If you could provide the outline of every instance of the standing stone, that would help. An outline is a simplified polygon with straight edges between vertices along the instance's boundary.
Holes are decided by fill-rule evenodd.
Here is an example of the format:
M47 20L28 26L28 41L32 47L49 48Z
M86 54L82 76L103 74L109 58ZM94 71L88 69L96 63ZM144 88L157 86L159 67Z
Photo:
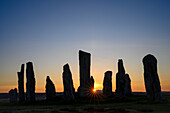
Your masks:
M70 101L75 99L75 95L73 94L75 94L75 90L73 84L72 76L71 72L69 68L69 65L67 64L63 66L63 80L64 92L64 96L66 101Z
M21 67L21 71L16 73L18 74L18 83L19 97L19 102L24 102L25 100L24 87L24 64L22 64Z
M12 88L9 92L10 102L12 103L16 103L17 101L17 88L13 89Z
M93 92L94 88L94 80L93 76L91 76L90 80L91 84L90 82L91 86L91 89Z
M55 97L56 94L55 87L49 76L47 76L46 81L46 99L50 99L54 97Z
M131 93L131 82L130 78L128 74L125 74L125 70L123 65L123 61L124 60L120 59L118 61L118 73L116 75L116 96L120 98L124 98L126 95L130 95Z
M26 101L30 102L34 102L35 100L35 82L34 73L33 66L32 62L28 62L26 66L27 66L26 69L26 76L27 80L26 87Z
M124 89L125 95L131 95L132 94L131 85L131 81L129 75L130 74L125 74L125 88Z
M124 96L124 90L125 82L124 77L126 76L124 76L125 74L125 70L123 64L123 62L120 58L118 61L118 73L116 75L116 94L119 98L123 98Z
M104 96L108 97L112 95L112 71L109 71L105 72L105 74L103 84L103 92Z
M149 54L147 55L143 58L144 72L144 76L145 86L147 94L148 99L154 101L160 101L162 99L161 88L159 79L157 71L157 60L153 55Z
M84 97L88 96L88 95L90 92L90 55L91 57L90 53L84 52L80 50L79 53L79 61L80 75L80 85L78 89L78 92L79 96Z

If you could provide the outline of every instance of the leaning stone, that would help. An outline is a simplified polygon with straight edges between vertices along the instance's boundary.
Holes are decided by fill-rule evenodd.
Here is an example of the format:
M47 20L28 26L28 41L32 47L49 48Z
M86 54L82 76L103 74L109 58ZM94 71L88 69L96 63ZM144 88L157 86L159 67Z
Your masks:
M35 100L35 79L34 75L35 77L34 73L33 66L32 62L28 62L27 64L26 71L26 76L27 80L26 87L26 101L30 102L34 102Z
M75 99L75 95L73 94L75 94L75 90L73 84L72 75L68 64L67 64L63 66L63 79L64 93L64 97L66 101L70 101Z
M147 96L149 100L158 102L162 100L162 96L160 83L157 71L157 60L153 55L149 54L147 55L143 58L144 72L144 76L145 86L147 94Z
M55 87L49 76L47 76L46 81L46 99L50 99L54 97L55 97L56 94Z
M109 71L105 72L105 74L103 84L103 95L107 97L112 96L112 71Z
M19 102L24 102L25 100L24 87L24 64L22 64L21 67L21 71L17 73L18 75L18 83L19 97Z
M9 92L9 96L11 104L12 103L16 103L17 101L17 88L13 89L12 88Z

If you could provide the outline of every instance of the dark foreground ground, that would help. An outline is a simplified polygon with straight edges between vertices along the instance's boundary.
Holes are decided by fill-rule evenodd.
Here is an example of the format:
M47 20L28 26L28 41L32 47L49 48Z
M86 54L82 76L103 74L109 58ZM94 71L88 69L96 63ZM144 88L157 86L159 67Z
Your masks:
M75 101L67 103L63 100L61 95L60 95L53 99L49 101L41 100L39 97L39 100L33 103L29 103L17 104L18 103L13 104L8 102L8 99L0 99L0 113L94 113L92 112L99 113L170 113L170 95L165 95L168 101L168 102L157 103L149 102L147 100L145 95L134 94L133 96L126 97L125 99L121 100L118 99L114 97L115 96L106 99L101 96L103 95L94 95L88 98L77 98Z

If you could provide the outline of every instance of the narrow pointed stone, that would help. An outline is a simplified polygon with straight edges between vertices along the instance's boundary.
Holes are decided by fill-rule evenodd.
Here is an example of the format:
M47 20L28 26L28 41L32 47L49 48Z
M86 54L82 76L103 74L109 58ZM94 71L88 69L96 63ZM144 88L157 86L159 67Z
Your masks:
M75 90L73 84L72 75L68 64L67 64L63 66L63 79L64 93L64 97L66 101L70 101L75 99L75 95L73 94L75 94Z
M55 87L49 76L47 76L46 81L46 99L49 99L54 98L56 94Z
M34 73L33 66L32 62L28 62L27 64L26 71L26 76L27 80L26 87L26 101L30 102L34 102L35 100L35 77Z
M24 64L22 64L21 67L21 71L16 73L18 74L18 83L19 97L19 102L24 102L25 100L24 87Z

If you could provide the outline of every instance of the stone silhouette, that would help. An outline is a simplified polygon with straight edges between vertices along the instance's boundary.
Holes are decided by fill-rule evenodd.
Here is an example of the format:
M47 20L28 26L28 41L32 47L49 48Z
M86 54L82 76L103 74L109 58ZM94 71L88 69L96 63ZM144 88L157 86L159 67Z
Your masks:
M94 79L92 75L90 78L91 89L93 92L94 88Z
M66 101L70 101L75 99L75 95L73 94L75 94L75 90L73 84L72 75L68 64L67 64L63 66L63 79L64 93L64 97Z
M103 84L103 95L107 97L111 96L112 94L112 71L109 71L105 72L105 74Z
M12 88L9 92L9 96L11 104L12 103L16 103L17 101L17 88L13 89Z
M27 80L26 87L26 101L30 102L34 102L35 100L35 80L33 66L32 62L28 62L26 65L26 76Z
M49 76L47 76L46 81L46 99L50 99L54 97L55 97L56 94L55 87Z
M123 65L123 61L124 60L120 59L118 61L118 73L116 75L116 96L120 98L124 98L126 95L130 95L131 93L131 82L130 78L128 74L125 74L125 70Z
M88 96L88 95L90 92L90 57L91 57L90 53L85 52L80 50L79 53L79 61L80 75L80 85L78 89L78 92L79 96L83 97Z
M147 55L143 58L144 72L144 76L145 86L147 94L148 99L152 101L160 101L162 99L161 88L159 79L157 71L157 60L153 55L149 54Z
M132 91L131 90L131 81L129 75L130 74L125 74L125 78L124 76L125 82L124 80L125 84L124 91L125 95L131 95Z
M24 87L24 64L22 64L21 67L21 71L16 73L18 74L18 83L19 97L19 102L24 102L25 100Z

